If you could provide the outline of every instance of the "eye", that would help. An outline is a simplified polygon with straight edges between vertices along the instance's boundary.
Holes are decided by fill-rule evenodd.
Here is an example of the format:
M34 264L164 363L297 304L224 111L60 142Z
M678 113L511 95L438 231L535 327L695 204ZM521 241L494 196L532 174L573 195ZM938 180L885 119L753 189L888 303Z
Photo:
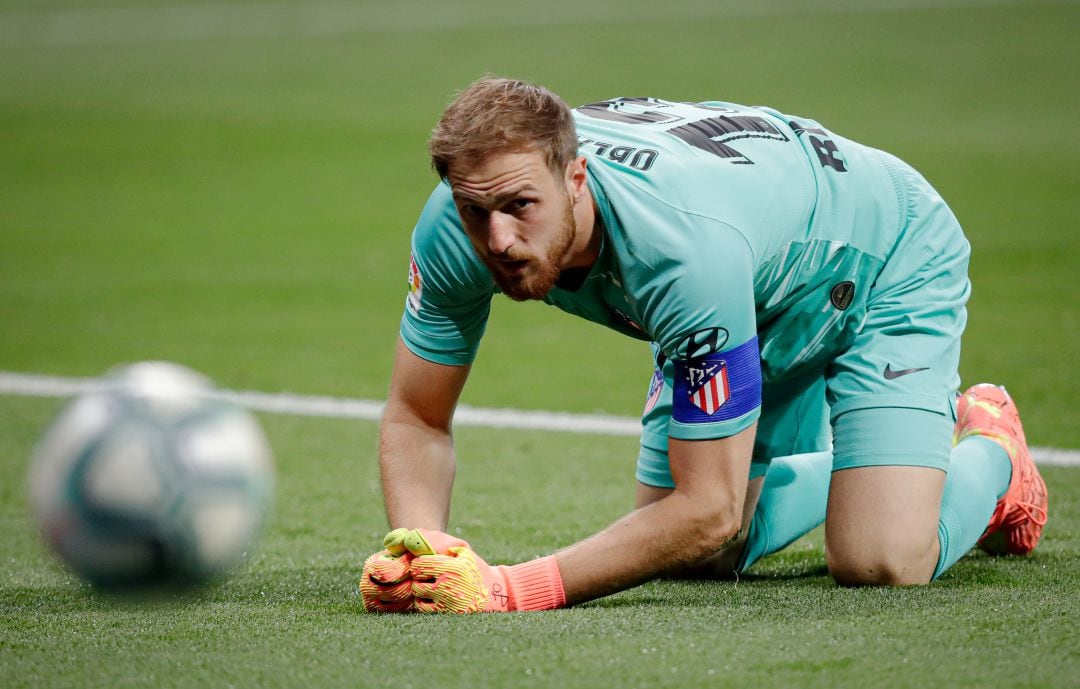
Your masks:
M463 213L470 217L476 218L486 216L486 211L481 207L475 204L466 204L461 207Z
M533 200L524 198L517 198L511 202L512 207L517 211L523 210L532 205L534 202Z

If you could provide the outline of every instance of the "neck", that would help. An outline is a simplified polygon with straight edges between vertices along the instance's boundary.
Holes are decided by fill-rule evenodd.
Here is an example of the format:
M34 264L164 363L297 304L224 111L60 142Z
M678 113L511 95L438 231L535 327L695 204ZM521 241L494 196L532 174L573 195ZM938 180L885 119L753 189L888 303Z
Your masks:
M576 235L569 254L569 260L563 268L590 268L598 258L602 242L602 235L598 221L598 211L590 191L586 185L581 197L574 205L573 211L576 227Z

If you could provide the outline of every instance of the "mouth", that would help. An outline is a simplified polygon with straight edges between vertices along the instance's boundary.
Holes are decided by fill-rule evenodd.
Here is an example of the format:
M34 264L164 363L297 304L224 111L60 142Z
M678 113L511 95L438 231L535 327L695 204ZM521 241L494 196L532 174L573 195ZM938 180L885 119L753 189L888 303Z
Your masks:
M499 261L498 264L502 272L508 275L517 275L524 271L530 261L526 260L521 260Z

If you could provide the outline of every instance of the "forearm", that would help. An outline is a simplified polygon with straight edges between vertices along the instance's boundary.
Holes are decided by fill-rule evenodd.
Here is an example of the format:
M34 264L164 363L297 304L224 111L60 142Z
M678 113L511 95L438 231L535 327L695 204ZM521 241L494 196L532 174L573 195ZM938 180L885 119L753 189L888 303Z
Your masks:
M714 554L738 536L743 517L751 452L757 424L731 437L712 441L669 440L669 460L676 489L665 496L636 510L598 534L556 554L567 600L571 604L616 592L644 582L673 569L683 569L701 562Z
M648 581L670 569L690 566L710 556L739 533L741 505L720 506L715 510L702 511L699 501L687 495L673 493L663 499L634 511L603 531L556 554L568 604L574 604L613 593Z
M387 516L391 527L425 528L444 531L448 523L451 495L456 463L450 432L400 418L384 418L380 428L380 445L379 452L382 486Z
M389 393L380 428L379 458L385 506L391 527L425 528L443 531L448 523L451 493L456 465L451 428L454 408L468 375L469 367L439 364L423 359L411 351L399 337Z

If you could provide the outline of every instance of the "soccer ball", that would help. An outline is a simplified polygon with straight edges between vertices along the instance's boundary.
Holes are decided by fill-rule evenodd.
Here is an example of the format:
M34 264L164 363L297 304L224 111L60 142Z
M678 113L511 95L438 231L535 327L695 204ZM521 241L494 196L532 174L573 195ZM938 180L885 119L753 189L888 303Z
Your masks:
M261 531L272 503L274 476L271 450L253 415L218 395L208 379L182 366L164 362L142 362L114 370L68 404L48 428L35 450L29 479L31 506L46 541L67 565L91 583L104 588L180 587L202 583L226 573L242 559Z

